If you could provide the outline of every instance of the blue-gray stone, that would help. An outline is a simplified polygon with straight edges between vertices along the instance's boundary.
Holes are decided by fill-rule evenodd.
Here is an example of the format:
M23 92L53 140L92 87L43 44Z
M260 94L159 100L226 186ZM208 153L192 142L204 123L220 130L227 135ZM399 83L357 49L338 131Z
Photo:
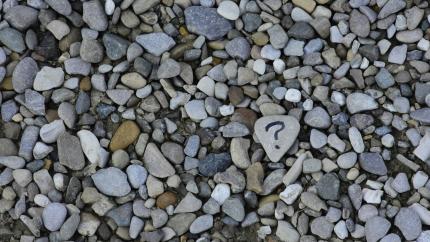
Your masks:
M218 172L222 172L224 171L230 166L231 162L231 157L229 153L221 153L217 154L213 153L210 153L203 159L199 161L199 166L198 168L200 173L204 176L212 176L216 174Z
M216 8L210 8L199 6L192 6L187 8L184 12L185 16L185 22L188 30L193 33L203 35L210 40L214 40L219 39L227 34L232 28L232 26L230 22L218 14Z
M387 174L387 168L384 161L382 157L379 153L367 152L369 153L364 153L360 154L359 159L359 163L361 168L368 172L376 175L380 175L382 176Z

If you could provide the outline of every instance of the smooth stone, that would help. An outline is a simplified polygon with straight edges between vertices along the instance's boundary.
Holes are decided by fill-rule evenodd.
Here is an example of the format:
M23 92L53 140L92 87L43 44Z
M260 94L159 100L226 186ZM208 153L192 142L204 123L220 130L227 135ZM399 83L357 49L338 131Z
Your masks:
M62 132L64 133L60 134L57 140L58 155L59 163L73 170L81 170L85 165L85 160L80 141L78 137L71 135L66 132Z
M421 234L422 230L422 224L420 218L416 212L411 208L401 208L399 212L397 214L394 222L395 226L399 228L403 235L407 240L413 240L415 239Z
M67 16L71 14L72 12L72 8L70 2L67 0L44 0L45 3L49 5L52 9L61 14L65 16Z
M67 210L65 206L63 204L57 203L49 203L43 210L42 215L43 223L46 229L50 231L57 231L60 229L64 222L67 214Z
M308 125L315 128L325 129L330 127L331 123L331 119L329 115L325 109L320 107L316 107L311 110L307 112L304 118L304 122Z
M133 121L127 120L129 121L124 121L118 128L115 132L112 138L109 146L111 151L115 151L121 149L125 149L137 139L140 133L140 129L137 124Z
M91 132L87 130L81 130L77 132L77 136L79 137L82 149L85 155L90 162L90 163L95 164L101 164L103 160L101 149L102 149L98 140L96 136Z
M356 92L351 94L347 96L346 100L348 111L352 114L353 114L364 111L373 110L378 108L378 103L370 96L366 94Z
M127 167L126 171L128 178L129 183L130 183L133 188L137 189L142 185L144 184L147 178L148 174L148 173L144 167L136 164L132 164Z
M147 51L152 54L156 56L160 56L165 52L169 50L174 47L176 43L175 42L171 37L166 34L162 32L157 33L143 34L136 37L136 42L137 42Z
M382 157L379 153L367 152L369 153L364 153L360 154L359 159L360 167L366 171L373 174L382 176L387 174L387 168L384 161Z
M202 207L202 201L197 198L191 193L189 192L179 203L176 207L174 211L174 213L185 213L194 212L198 210Z
M278 162L282 157L294 143L298 135L300 129L300 125L298 121L294 117L286 115L275 115L271 116L266 116L261 118L256 121L254 127L255 133L258 139L262 145L267 154L269 158L272 162ZM280 139L283 142L279 142Z
M113 167L108 167L110 168L101 169L91 176L92 180L99 191L109 196L119 197L127 195L131 190L130 186L127 180L127 176L124 172L117 168Z
M410 114L411 118L412 118L420 122L426 123L430 123L430 108L422 108L411 112Z
M379 216L375 216L367 221L365 225L365 232L366 240L371 242L375 242L377 241L386 235L389 230L391 226L391 224L388 220L384 218Z
M200 160L199 161L198 169L200 174L204 176L212 176L219 172L224 172L230 165L232 161L231 162L231 157L229 153L221 153L217 154L213 153L209 153L211 154L206 155L206 157Z
M18 53L22 53L26 48L23 37L21 33L15 29L7 27L6 27L0 30L0 42L10 49L11 50Z
M300 195L302 193L303 189L303 187L299 184L292 184L287 186L286 186L285 190L279 194L280 199L286 203L288 205L292 205Z
M339 178L333 173L327 173L320 178L316 185L317 192L320 197L327 200L336 200L339 198L340 184Z
M82 20L92 29L98 31L105 31L108 27L108 19L104 11L103 5L101 4L99 0L93 0L85 2L84 2L82 6L83 11Z
M12 76L12 84L15 91L19 93L23 93L26 89L31 88L33 85L34 79L37 74L39 71L38 65L34 59L30 57L26 57L19 61L18 63L13 71Z
M176 61L170 58L169 58L162 62L157 71L157 76L159 79L166 78L171 78L179 75L181 71L181 69L180 64Z
M323 239L328 239L330 238L334 228L334 225L328 221L325 217L317 217L311 222L310 227L312 233L318 236Z
M192 6L187 8L186 8L184 12L185 16L185 21L188 31L196 34L205 36L208 40L215 40L219 39L227 34L227 33L232 27L231 23L226 19L217 13L217 9L213 8L208 8L200 6Z
M191 233L196 234L200 233L209 229L213 227L213 216L208 214L204 215L203 215L195 219L191 224L189 230Z
M40 130L40 136L43 141L47 143L51 143L56 142L61 133L65 132L66 129L65 128L63 121L59 119L60 120L56 120L48 124L43 125Z
M117 35L107 33L103 35L103 43L106 50L106 55L112 60L118 60L125 56L127 53L128 46L130 45L129 41Z
M242 60L246 60L249 58L251 50L250 44L248 42L244 37L238 37L231 40L226 44L225 49L230 56L234 58L238 58ZM229 2L231 1L226 1Z
M145 152L143 156L144 165L148 172L152 175L159 178L165 178L171 176L175 174L175 170L172 165L168 162L156 145L156 144L152 143L148 143L146 147Z
M4 19L13 27L21 31L23 31L30 27L32 25L37 22L38 18L38 11L33 8L26 6L22 5L18 5L12 7L8 9L4 15Z
M245 217L245 210L244 206L242 202L239 198L233 197L231 197L224 201L224 202L222 206L222 210L225 214L229 216L238 222L242 222Z
M37 91L44 91L59 87L63 84L64 80L64 72L61 67L56 68L48 67L50 66L45 66L37 73L35 79L34 78L33 88Z
M240 10L236 3L232 1L230 1L226 0L228 1L223 1L219 4L217 9L217 13L223 17L229 20L234 20L238 19L240 14Z

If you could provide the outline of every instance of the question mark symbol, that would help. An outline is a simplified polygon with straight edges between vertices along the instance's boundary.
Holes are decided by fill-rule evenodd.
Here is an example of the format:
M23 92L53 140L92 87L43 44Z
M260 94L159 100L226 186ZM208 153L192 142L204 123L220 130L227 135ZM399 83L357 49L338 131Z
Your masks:
M268 132L271 127L275 126L280 125L281 127L275 131L274 136L275 140L278 140L279 137L278 136L279 132L283 130L285 127L285 126L284 122L280 121L274 121L276 122L269 123L265 128L266 132ZM276 150L277 149L280 149L279 145L275 145Z

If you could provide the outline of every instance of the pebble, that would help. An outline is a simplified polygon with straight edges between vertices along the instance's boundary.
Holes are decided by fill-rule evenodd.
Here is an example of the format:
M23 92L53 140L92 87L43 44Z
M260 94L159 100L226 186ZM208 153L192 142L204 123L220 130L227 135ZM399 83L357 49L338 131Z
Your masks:
M293 144L297 137L299 131L300 125L295 117L284 115L286 116L277 115L269 116L263 117L257 120L254 127L255 132L266 153L271 161L276 162L284 155ZM270 128L275 126L285 127L278 132L275 128ZM279 137L283 137L282 143L278 141ZM266 135L269 132L273 132L273 136Z
M346 102L348 110L351 114L359 113L359 112L377 109L378 108L378 104L371 96L361 93L353 93L349 95L348 95L346 99Z
M108 25L108 20L103 7L99 0L90 0L92 1L84 2L83 5L83 11L82 20L92 29L98 31L104 31L107 29Z
M81 170L85 165L85 161L79 138L70 134L66 132L62 132L58 137L57 141L58 153L58 157L60 164L61 164L73 170Z
M397 214L394 221L394 225L399 228L403 235L407 240L413 240L415 239L421 234L422 230L422 226L420 218L416 212L413 209L409 208L401 208Z
M191 233L196 234L200 233L209 229L213 227L213 216L209 214L206 214L196 218L191 224L189 229Z
M200 6L192 6L187 8L184 12L185 16L185 22L188 30L193 33L204 36L210 40L215 40L219 39L227 34L227 33L232 27L229 21L217 13L217 9L213 8L208 8Z
M109 146L111 151L115 151L121 149L125 149L137 139L140 133L140 129L134 121L124 121L118 128L114 134L112 138Z
M113 167L108 167L110 168L101 169L91 176L92 180L99 191L106 195L111 196L119 197L127 195L131 190L131 189L127 180L127 176L124 172L117 168Z
M44 91L59 87L63 84L64 80L64 73L61 67L55 68L45 66L37 73L34 80L33 87L36 91Z
M42 215L43 223L46 229L50 231L57 231L60 229L64 222L67 214L67 210L65 206L63 204L59 203L49 203L43 210Z
M359 155L359 163L361 168L370 173L377 175L386 175L387 173L387 168L383 159L380 154L376 153L368 152L370 153L363 153Z
M229 20L234 20L238 19L240 14L240 10L236 3L235 2L226 0L228 1L222 1L219 5L217 9L217 13L223 17Z
M172 165L168 162L156 145L153 143L148 143L146 147L145 152L143 156L144 160L144 165L148 172L152 175L159 178L163 178L171 176L175 174L175 170Z
M174 40L169 36L167 34L160 32L162 33L155 33L143 34L136 37L136 41L147 51L152 54L156 56L160 56L161 55L165 52L169 50L176 44Z

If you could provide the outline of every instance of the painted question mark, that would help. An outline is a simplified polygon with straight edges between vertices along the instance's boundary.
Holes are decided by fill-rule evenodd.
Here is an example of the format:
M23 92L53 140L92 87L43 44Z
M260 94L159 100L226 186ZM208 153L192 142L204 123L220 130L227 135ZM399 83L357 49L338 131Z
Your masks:
M272 122L267 125L266 126L265 128L266 132L272 127L278 125L282 126L281 127L275 131L274 136L275 140L278 140L279 136L278 138L278 133L284 129L285 127L285 126L284 122L280 121L274 121L276 122ZM275 145L276 150L277 149L280 149L279 145Z

